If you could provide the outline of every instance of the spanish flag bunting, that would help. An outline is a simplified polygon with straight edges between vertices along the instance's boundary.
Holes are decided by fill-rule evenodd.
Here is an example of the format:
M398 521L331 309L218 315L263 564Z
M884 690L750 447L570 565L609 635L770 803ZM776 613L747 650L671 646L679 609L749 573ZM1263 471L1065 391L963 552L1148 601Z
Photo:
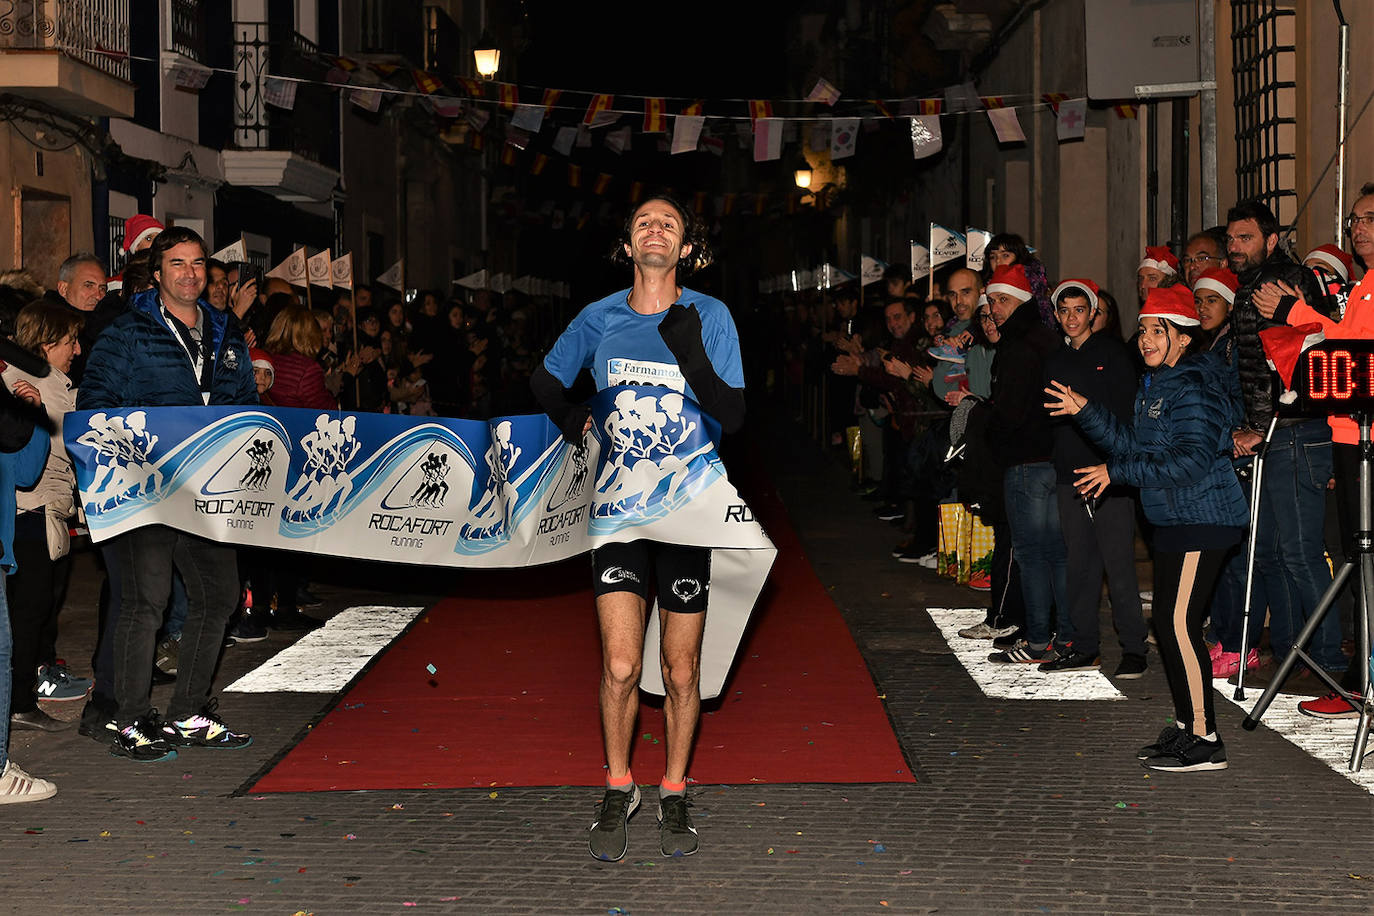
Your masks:
M540 175L546 166L548 159L547 154L541 152L536 154L531 164L531 174Z
M367 66L375 73L384 79L388 78L401 68L399 65L382 62L372 62Z
M614 98L613 94L596 94L589 105L582 123L589 126L602 114L610 109Z
M1000 109L1006 106L1004 97L998 96L986 96L979 98L985 109L989 110Z
M474 98L480 98L484 96L484 89L481 81L475 78L469 77L458 77L458 82L462 85L469 95Z
M472 150L481 151L484 147L484 135L478 130L472 130L470 133Z
M516 156L516 149L510 142L503 145L500 159L502 164L509 166L514 164Z
M680 113L689 116L701 116L703 112L703 103L699 100L684 107Z
M771 118L773 115L773 108L770 100L751 100L749 103L749 109L751 121L755 121L761 118Z
M646 98L645 103L645 111L642 132L647 133L665 133L667 129L664 98Z
M593 188L594 193L598 195L603 195L609 187L612 179L612 175L601 171L598 175Z
M569 163L568 168L568 182L570 187L576 188L581 186L581 167L573 163Z
M1042 96L1043 101L1049 104L1054 114L1057 116L1059 111L1059 105L1069 97L1064 93L1047 93Z
M351 72L357 69L359 63L346 57L331 57L329 59L334 66L347 72Z
M500 107L504 110L509 111L513 111L518 102L518 88L515 84L503 83L499 85Z
M543 103L546 114L551 112L556 105L562 93L562 90L556 89L545 89L543 95Z
M1137 112L1138 106L1132 103L1121 103L1114 106L1114 109L1119 118L1133 120L1137 118Z
M869 101L884 118L892 118L892 113L883 100L877 99L873 99Z
M639 202L643 194L644 187L642 181L634 181L631 185L628 197L630 203L635 204Z
M422 92L426 94L433 94L441 88L441 84L435 77L422 70L416 69L412 71L412 77L417 88Z
M943 99L920 99L918 102L918 113L924 115L936 115L940 114L943 102Z

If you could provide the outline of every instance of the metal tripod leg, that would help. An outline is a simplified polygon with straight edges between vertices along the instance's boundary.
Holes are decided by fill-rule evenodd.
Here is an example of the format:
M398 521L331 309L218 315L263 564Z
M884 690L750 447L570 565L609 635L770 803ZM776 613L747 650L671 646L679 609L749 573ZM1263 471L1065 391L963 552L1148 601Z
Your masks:
M1374 709L1370 694L1370 666L1369 661L1371 649L1370 636L1374 621L1374 601L1370 601L1374 593L1374 555L1364 551L1360 556L1361 564L1361 602L1363 613L1359 614L1359 625L1356 653L1360 660L1361 674L1360 702L1355 704L1361 713L1348 767L1353 772L1361 770L1367 746Z
M1237 675L1237 685L1232 699L1239 701L1245 700L1244 684L1249 648L1249 638L1250 615L1252 604L1254 565L1258 527L1262 477L1264 460L1278 420L1277 411L1271 419L1263 440L1255 452L1252 485L1245 593L1243 605L1242 638L1240 649L1240 663Z

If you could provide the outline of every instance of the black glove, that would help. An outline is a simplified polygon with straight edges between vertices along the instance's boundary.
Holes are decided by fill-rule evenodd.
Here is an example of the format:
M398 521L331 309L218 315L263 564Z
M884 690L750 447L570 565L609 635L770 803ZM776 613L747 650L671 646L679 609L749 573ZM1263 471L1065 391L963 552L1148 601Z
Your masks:
M559 424L564 440L575 446L583 446L587 420L591 416L592 410L590 406L585 404L578 404L570 407Z
M677 359L684 374L703 365L708 365L702 335L702 325L700 315L695 306L685 307L677 302L670 307L658 326L659 335Z

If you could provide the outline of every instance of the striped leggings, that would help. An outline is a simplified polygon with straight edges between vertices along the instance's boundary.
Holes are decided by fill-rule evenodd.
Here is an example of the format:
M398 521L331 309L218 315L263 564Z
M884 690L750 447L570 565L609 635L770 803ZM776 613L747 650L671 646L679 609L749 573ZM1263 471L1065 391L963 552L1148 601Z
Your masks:
M1227 552L1226 548L1173 552L1156 549L1154 557L1153 600L1152 618L1159 652L1174 703L1176 725L1196 735L1206 735L1215 731L1211 663L1203 637L1204 624L1213 591Z

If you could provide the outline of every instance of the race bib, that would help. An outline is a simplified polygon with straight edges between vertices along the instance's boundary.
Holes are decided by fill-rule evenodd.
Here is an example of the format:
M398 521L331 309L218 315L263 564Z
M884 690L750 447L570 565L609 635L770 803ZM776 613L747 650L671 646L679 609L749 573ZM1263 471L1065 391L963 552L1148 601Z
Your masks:
M610 358L607 362L607 387L614 387L620 385L646 385L667 387L679 392L685 392L686 385L684 377L676 364L618 358Z

